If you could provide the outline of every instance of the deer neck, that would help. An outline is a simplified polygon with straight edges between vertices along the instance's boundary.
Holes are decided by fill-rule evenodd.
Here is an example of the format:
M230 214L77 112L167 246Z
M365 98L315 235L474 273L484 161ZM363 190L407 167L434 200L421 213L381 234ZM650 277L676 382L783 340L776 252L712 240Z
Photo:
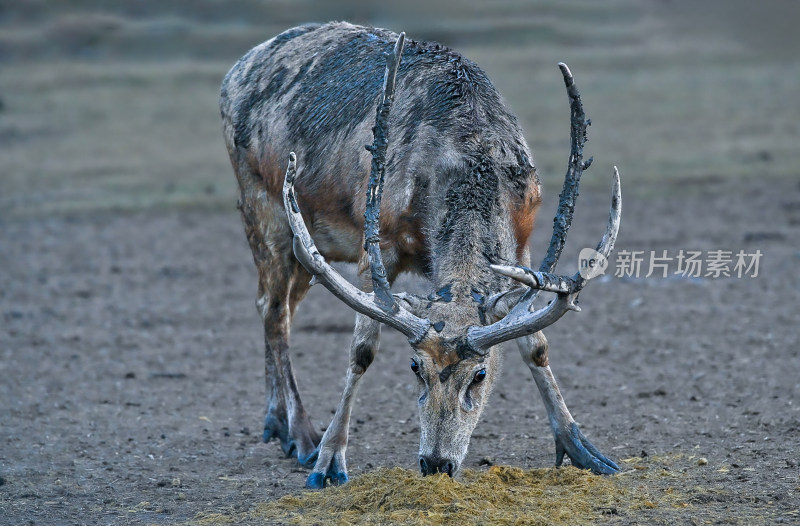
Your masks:
M497 171L474 165L470 170L462 171L453 177L442 198L443 204L433 216L435 224L429 225L432 261L431 275L435 291L442 291L456 301L471 301L476 293L484 296L501 289L507 283L489 268L490 264L515 265L517 247L507 203Z

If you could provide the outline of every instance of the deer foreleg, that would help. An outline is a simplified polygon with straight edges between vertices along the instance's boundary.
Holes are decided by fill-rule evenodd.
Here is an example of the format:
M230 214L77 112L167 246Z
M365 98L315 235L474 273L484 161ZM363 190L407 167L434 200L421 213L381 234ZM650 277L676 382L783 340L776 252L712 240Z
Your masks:
M324 488L328 484L337 485L346 483L348 479L345 454L348 440L349 425L351 412L361 378L373 360L379 346L380 334L380 323L361 314L357 314L344 390L333 419L324 434L318 449L318 456L314 469L307 478L306 487L314 489Z
M565 453L571 460L573 465L581 469L589 469L598 474L613 474L620 471L619 467L611 460L605 456L583 435L566 406L554 376L547 362L547 340L540 331L532 335L517 339L518 346L523 359L529 368L545 405L556 445L556 466L561 466Z

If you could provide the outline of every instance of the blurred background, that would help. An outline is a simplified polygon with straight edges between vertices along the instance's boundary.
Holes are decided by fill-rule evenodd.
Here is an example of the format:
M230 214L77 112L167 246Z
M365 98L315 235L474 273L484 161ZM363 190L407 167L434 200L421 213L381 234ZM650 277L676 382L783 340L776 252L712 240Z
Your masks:
M146 209L154 207L229 207L235 198L235 186L221 137L217 105L218 87L225 72L249 48L296 24L312 21L344 20L406 31L411 38L437 40L460 51L484 68L522 122L546 185L558 187L567 151L568 109L556 62L567 61L577 77L592 124L589 150L604 171L612 163L620 164L629 192L666 180L692 181L697 179L797 177L795 152L799 134L800 40L796 28L800 5L792 1L703 0L699 1L642 0L574 1L539 0L370 2L366 1L192 1L0 0L0 217L102 209ZM599 177L586 177L589 185Z

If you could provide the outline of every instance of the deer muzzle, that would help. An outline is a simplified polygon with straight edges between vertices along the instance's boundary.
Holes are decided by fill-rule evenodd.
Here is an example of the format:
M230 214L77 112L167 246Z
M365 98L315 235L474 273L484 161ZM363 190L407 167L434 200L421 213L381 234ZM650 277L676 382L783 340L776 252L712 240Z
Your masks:
M425 476L440 473L446 473L451 478L458 468L457 464L453 460L436 456L420 456L419 461L421 473Z

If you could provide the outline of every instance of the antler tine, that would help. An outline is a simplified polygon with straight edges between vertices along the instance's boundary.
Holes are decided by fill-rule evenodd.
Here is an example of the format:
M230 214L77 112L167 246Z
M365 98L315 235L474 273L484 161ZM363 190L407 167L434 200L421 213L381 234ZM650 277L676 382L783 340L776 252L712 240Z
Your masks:
M621 221L621 187L620 178L617 166L613 166L612 202L609 212L609 220L606 232L597 247L596 251L600 253L607 259L611 253L615 245Z
M527 302L522 300L502 319L488 326L473 326L468 331L468 343L476 350L485 350L494 345L539 331L554 323L570 310L581 310L575 303L581 290L593 276L583 278L579 272L571 277L554 276L549 273L536 272L520 267L497 266L496 271L536 288L559 293L557 298L545 307L531 313ZM606 231L597 248L597 252L607 258L613 249L621 221L621 194L619 173L615 166L613 177L612 201ZM552 277L557 277L560 281L547 282Z
M513 271L508 270L500 271L498 266L492 266L493 270L519 281L514 275L538 276L542 279L521 281L531 287L523 296L520 301L530 308L541 290L553 292L562 292L570 286L563 278L551 274L555 269L565 244L568 232L572 222L576 201L579 194L579 184L583 171L591 165L593 157L583 163L583 148L587 140L587 127L592 123L585 115L580 94L575 83L569 67L561 61L558 65L562 73L570 104L570 155L556 214L553 221L553 231L548 249L539 267L539 272L535 273L529 269L521 267Z
M586 130L592 121L586 119L580 95L568 66L564 63L557 64L562 73L570 102L570 136L571 146L569 160L562 191L559 197L559 204L554 221L553 234L545 257L542 261L539 268L539 272L554 272L564 246L574 213L575 203L579 193L579 185L583 170L588 169L594 159L590 158L584 163L583 159L583 148L587 140Z
M587 140L586 130L591 121L586 119L580 95L568 66L563 63L559 63L570 101L571 147L568 167L555 218L552 237L546 255L537 271L520 266L491 265L492 270L529 286L519 301L502 320L485 327L471 327L468 332L468 340L476 349L485 349L500 342L536 332L555 322L568 310L580 310L575 302L581 289L590 278L584 278L578 273L570 278L553 274L564 246L574 213L575 202L579 192L579 182L583 171L591 165L592 157L583 162L583 148ZM598 246L597 251L607 258L613 248L620 224L621 198L619 175L615 166L612 201L606 233ZM541 290L558 293L558 298L546 307L534 312L529 312L533 303ZM503 296L517 296L508 291L490 297L486 302L494 305L501 301L508 301Z
M385 53L386 63L382 96L376 111L375 125L373 129L373 144L365 146L372 154L371 171L367 193L365 216L365 249L369 254L373 289L377 303L385 312L395 312L398 307L391 293L386 271L382 261L380 246L379 225L380 208L384 178L386 152L388 144L388 117L393 102L396 75L401 59L404 45L405 33L400 33L395 44L393 53Z
M398 305L393 311L387 312L377 303L375 294L361 291L345 279L327 263L316 247L303 219L297 202L294 184L296 173L296 154L291 151L283 189L284 204L291 229L294 233L293 246L295 256L306 269L333 294L354 310L392 327L404 334L413 344L423 339L431 323L414 315Z
M535 289L535 293L542 291L567 294L579 291L591 277L585 278L579 272L572 278L541 271L535 271L523 266L489 265L494 272L508 277ZM614 165L612 196L612 203L609 213L609 220L605 234L597 246L596 251L607 259L615 244L621 218L621 199L620 180L618 170ZM489 299L496 301L493 296Z

